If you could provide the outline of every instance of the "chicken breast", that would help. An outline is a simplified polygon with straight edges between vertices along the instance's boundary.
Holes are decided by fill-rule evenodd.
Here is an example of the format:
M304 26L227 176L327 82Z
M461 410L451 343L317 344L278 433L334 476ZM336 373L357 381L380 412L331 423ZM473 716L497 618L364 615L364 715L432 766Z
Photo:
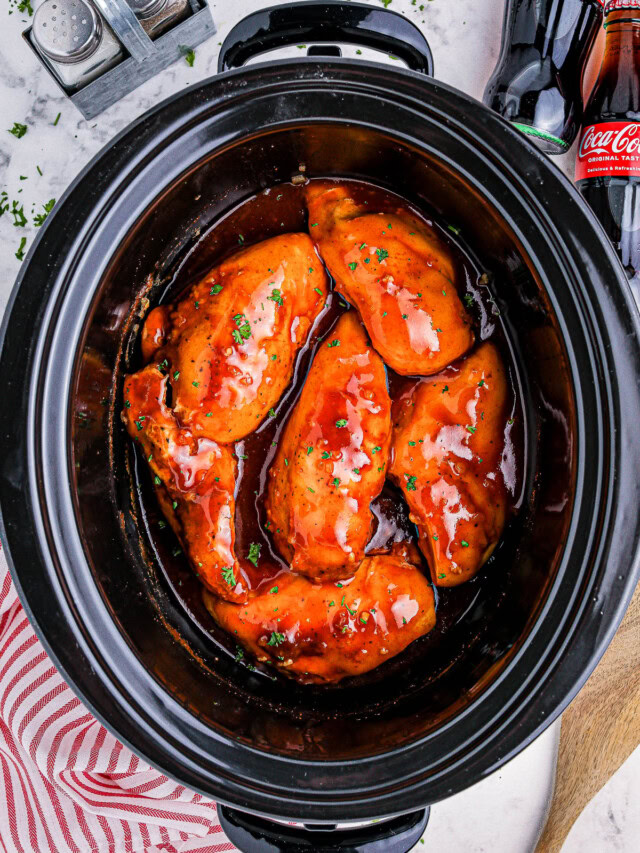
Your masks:
M403 651L415 640L431 631L435 624L435 607L433 590L422 573L397 554L365 558L353 580L344 585L329 583L316 584L303 577L283 572L271 588L255 596L244 606L236 606L205 593L205 603L215 620L259 660L268 662L303 682L337 682L346 677L366 673Z
M182 543L194 570L204 584L217 595L234 602L247 601L247 587L234 554L234 519L235 507L234 496L236 465L231 449L202 436L196 437L190 429L179 427L173 414L166 404L168 377L155 364L125 378L124 389L125 404L123 418L129 434L140 444L154 477L154 484L161 508Z
M297 405L284 430L269 476L267 512L276 545L293 570L315 579L332 580L351 577L364 557L364 550L370 536L373 518L369 504L381 491L384 483L390 443L391 407L383 362L368 342L366 334L355 312L351 311L341 317L316 354Z
M325 304L328 280L310 239L306 234L285 234L267 240L236 253L211 271L175 308L160 307L150 313L142 335L143 354L148 358L166 359L173 395L173 411L181 425L190 427L194 435L225 444L240 440L256 429L279 399L292 377L295 355L306 340L313 323Z
M336 287L358 310L375 348L389 366L402 375L428 375L438 371L462 355L472 346L474 338L469 319L455 288L453 261L446 247L426 224L400 205L378 210L357 201L357 187L350 183L311 182L306 189L311 234L325 263L336 282Z
M390 476L402 489L410 509L410 518L418 526L420 547L428 561L434 583L439 586L455 586L474 576L493 552L504 528L507 505L507 493L502 471L505 436L508 430L507 383L504 367L496 346L485 342L457 367L420 381L394 404L394 421Z

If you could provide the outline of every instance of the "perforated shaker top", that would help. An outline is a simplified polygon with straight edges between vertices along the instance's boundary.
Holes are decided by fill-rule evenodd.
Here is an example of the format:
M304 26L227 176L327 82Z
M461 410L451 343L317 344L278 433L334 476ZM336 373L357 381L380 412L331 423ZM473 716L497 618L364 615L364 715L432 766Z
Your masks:
M39 49L52 60L63 63L74 63L84 60L96 50L102 40L102 25L101 20L94 10L83 0L46 0L36 10L33 23L32 36Z

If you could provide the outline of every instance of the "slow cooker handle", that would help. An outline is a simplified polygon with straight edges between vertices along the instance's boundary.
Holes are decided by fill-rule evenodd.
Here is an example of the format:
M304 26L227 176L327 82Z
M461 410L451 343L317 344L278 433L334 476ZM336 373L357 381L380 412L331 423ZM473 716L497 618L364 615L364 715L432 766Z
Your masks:
M428 806L421 810L355 829L336 829L334 825L324 825L292 826L275 822L218 804L218 815L221 827L231 842L243 853L406 853L417 844L424 832L428 822L430 810Z
M433 56L426 38L417 26L398 13L362 3L346 3L341 0L327 0L320 2L299 2L270 7L247 16L234 26L222 44L218 62L218 73L242 66L253 56L278 47L305 42L338 42L356 44L384 51L404 61L409 68L433 76Z

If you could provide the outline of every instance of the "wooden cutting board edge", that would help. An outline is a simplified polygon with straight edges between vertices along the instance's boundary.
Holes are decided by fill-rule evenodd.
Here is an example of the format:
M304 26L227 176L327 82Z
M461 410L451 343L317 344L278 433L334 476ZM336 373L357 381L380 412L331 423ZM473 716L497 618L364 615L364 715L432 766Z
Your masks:
M610 645L589 679L562 716L555 783L548 816L534 853L559 853L573 825L587 804L619 768L640 743L640 582L636 588L623 620Z

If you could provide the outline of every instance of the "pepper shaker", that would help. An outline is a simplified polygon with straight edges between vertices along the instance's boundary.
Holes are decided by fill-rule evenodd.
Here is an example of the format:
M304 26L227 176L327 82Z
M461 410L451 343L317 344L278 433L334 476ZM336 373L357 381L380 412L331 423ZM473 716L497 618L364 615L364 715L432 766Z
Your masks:
M108 25L91 5L83 0L46 0L35 11L30 39L44 62L67 91L76 91L124 59L125 55L121 45Z
M189 15L189 0L127 0L128 5L132 8L141 25L152 40Z

